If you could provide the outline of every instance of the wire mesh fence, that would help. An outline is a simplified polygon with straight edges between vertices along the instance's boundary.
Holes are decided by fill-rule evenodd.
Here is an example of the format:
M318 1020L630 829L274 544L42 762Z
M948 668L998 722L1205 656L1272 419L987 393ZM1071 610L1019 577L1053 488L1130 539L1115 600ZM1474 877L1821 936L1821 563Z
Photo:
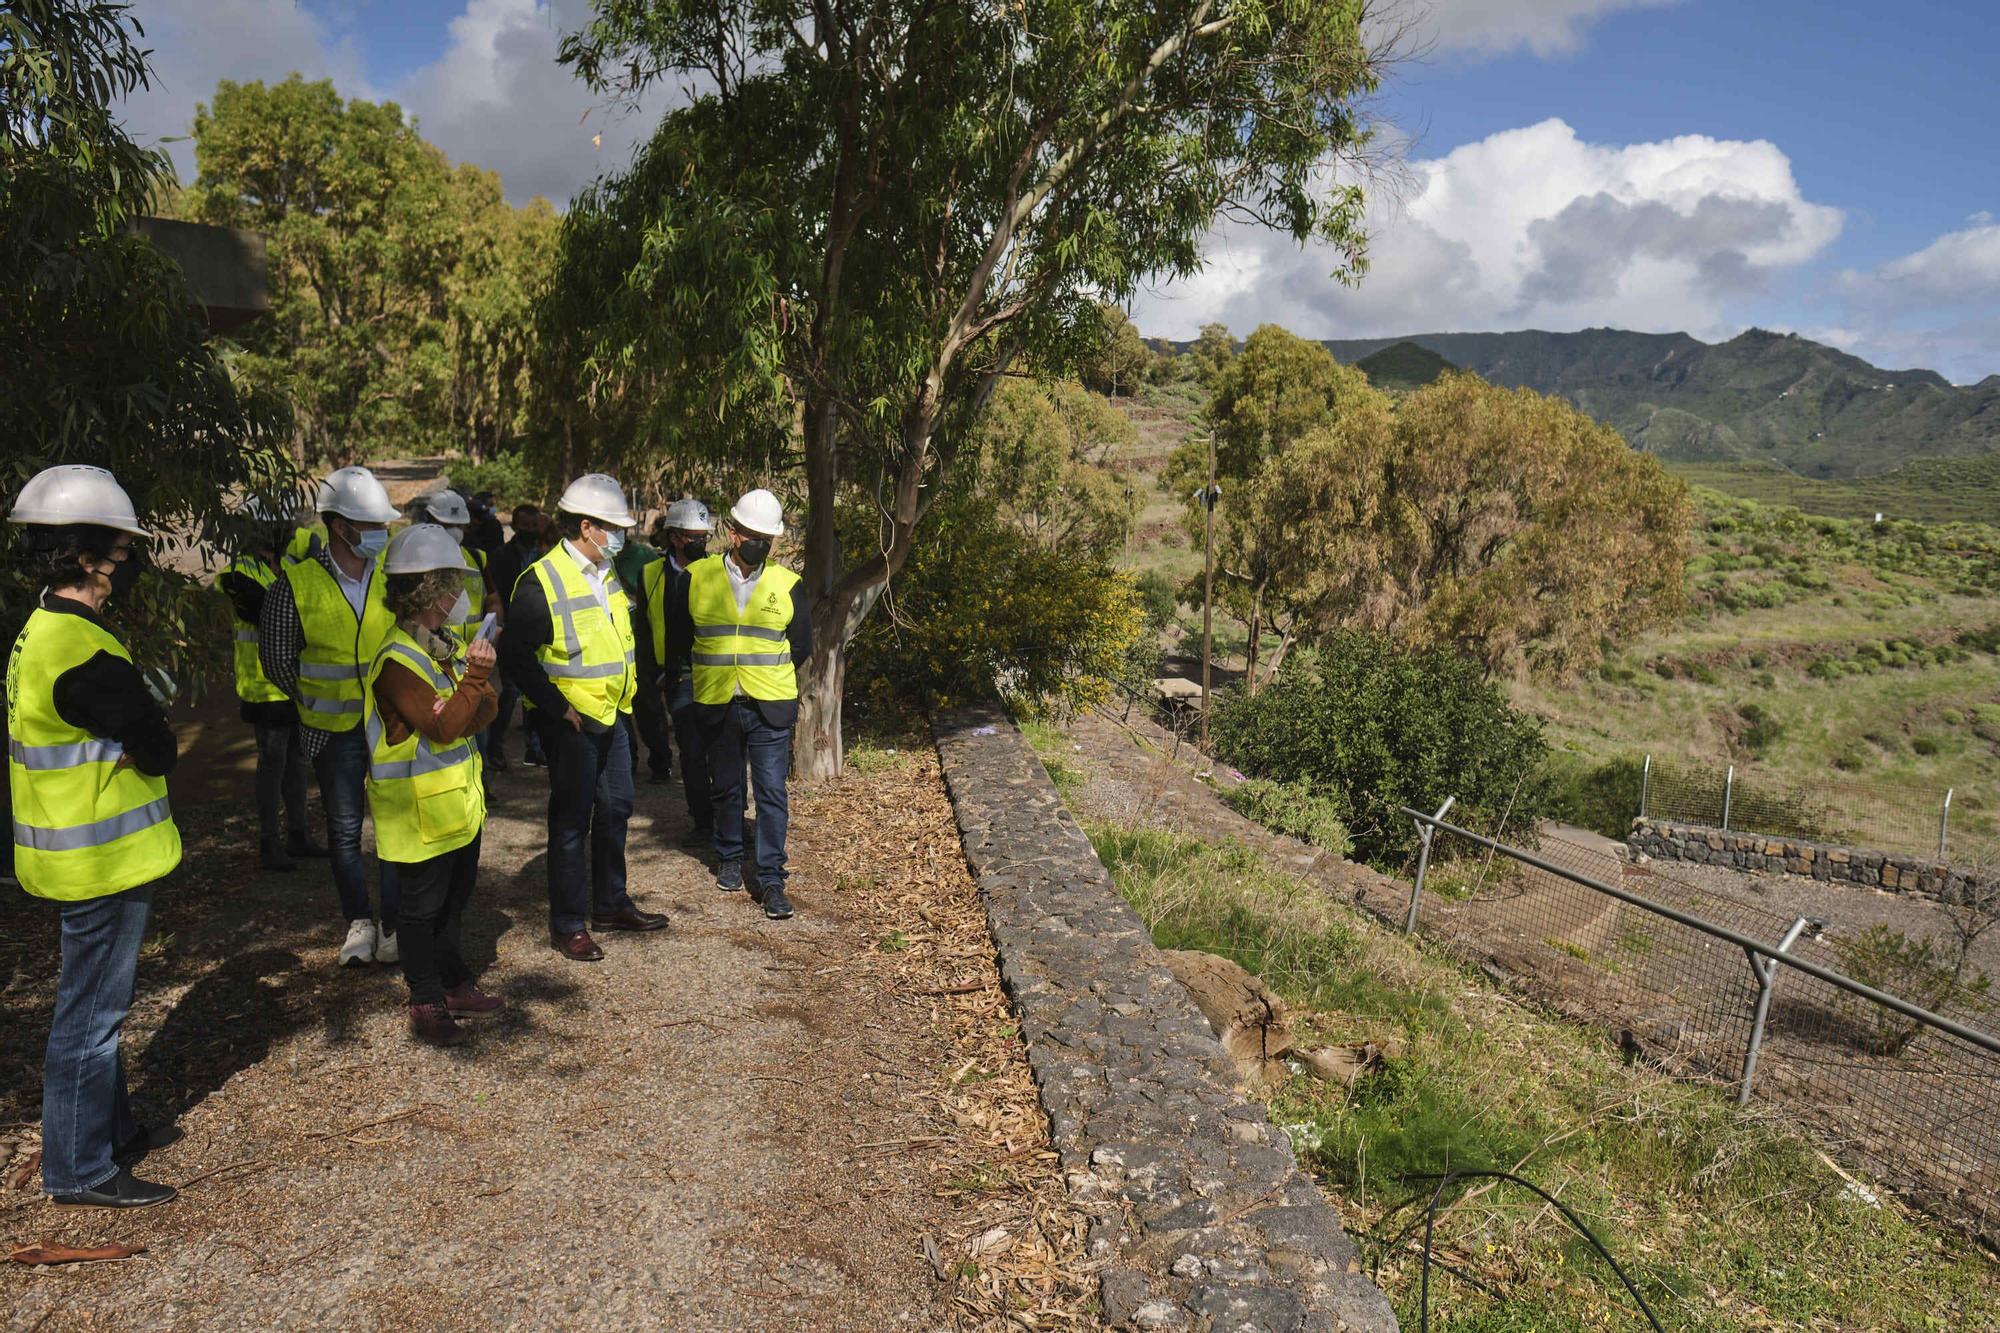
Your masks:
M1843 976L1850 960L1817 923L1776 913L1722 892L1573 843L1545 837L1536 850L1483 847L1442 829L1435 835L1438 858L1413 894L1416 927L1455 952L1502 968L1558 1010L1617 1031L1628 1053L1683 1077L1713 1081L1775 1106L1805 1126L1844 1162L1941 1213L1989 1231L2000 1220L2000 1038L1988 1036L1990 1017L1977 985L1919 996L1937 1006L1932 1016L1986 1038L1986 1046L1869 998L1857 983L1840 984L1770 959L1776 952ZM1732 933L1763 945L1761 956L1726 937Z
M1802 781L1758 770L1651 757L1647 758L1639 814L1653 820L1840 845L1946 860L1953 853L1955 791L1821 776Z

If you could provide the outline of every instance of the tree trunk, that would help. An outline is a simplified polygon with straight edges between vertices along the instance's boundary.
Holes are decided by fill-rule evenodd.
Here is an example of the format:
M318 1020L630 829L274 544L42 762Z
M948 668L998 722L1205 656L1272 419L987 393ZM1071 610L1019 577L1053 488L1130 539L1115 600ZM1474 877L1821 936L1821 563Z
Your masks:
M1262 587L1254 592L1252 611L1248 627L1245 680L1248 694L1253 697L1258 693L1259 677L1258 669L1263 628L1262 617Z

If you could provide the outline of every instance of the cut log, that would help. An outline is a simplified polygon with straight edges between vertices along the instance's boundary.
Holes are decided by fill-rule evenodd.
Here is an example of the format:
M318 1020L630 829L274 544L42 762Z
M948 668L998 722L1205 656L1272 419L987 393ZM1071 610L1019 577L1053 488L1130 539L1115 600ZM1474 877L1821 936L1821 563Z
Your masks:
M1282 1083L1289 1072L1282 1059L1292 1049L1293 1035L1283 1001L1251 973L1227 958L1199 951L1167 950L1162 953L1175 977L1186 988L1235 1063L1241 1075L1250 1086L1269 1087Z
M1401 1044L1398 1040L1371 1041L1335 1046L1325 1046L1306 1051L1293 1051L1293 1057L1303 1063L1308 1071L1323 1079L1349 1087L1363 1075L1379 1071L1388 1061L1401 1054Z

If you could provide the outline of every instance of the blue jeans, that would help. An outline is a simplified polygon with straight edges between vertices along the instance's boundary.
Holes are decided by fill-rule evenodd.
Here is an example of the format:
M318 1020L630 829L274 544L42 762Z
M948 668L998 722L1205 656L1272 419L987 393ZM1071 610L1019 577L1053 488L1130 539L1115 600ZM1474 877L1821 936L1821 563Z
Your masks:
M549 840L547 863L551 932L562 936L585 929L588 911L607 915L631 904L627 889L625 845L628 823L634 803L629 735L621 719L602 731L578 730L537 710L532 714L550 769Z
M137 956L147 923L153 884L97 898L60 904L60 973L44 1068L42 1139L42 1185L48 1194L73 1194L102 1185L118 1172L111 1155L116 1145L136 1133L119 1046L122 1026L133 1000Z
M298 840L307 837L307 815L304 758L298 723L276 727L260 723L253 727L258 751L256 773L257 799L261 838L275 843L287 833ZM280 829L280 807L282 801L285 828Z
M350 921L370 917L367 883L367 860L361 849L361 831L366 808L365 784L369 755L363 728L358 726L347 731L333 734L314 762L327 822L332 872L343 918ZM385 933L394 933L399 918L400 888L393 862L380 861L380 920Z
M720 721L708 720L707 740L714 808L714 849L720 862L741 861L744 856L744 798L747 766L757 812L755 877L764 887L783 886L786 879L786 842L789 813L787 787L791 746L791 728L770 726L754 704L738 698L722 711Z

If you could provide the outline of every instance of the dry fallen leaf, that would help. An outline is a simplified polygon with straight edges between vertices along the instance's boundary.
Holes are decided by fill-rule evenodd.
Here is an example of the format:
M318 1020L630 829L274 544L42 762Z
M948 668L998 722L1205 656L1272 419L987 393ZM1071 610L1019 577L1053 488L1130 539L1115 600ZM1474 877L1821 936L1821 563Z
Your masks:
M6 1258L13 1262L28 1265L62 1264L119 1260L144 1252L146 1246L119 1243L96 1247L76 1247L51 1242L39 1245L22 1245L10 1250Z

